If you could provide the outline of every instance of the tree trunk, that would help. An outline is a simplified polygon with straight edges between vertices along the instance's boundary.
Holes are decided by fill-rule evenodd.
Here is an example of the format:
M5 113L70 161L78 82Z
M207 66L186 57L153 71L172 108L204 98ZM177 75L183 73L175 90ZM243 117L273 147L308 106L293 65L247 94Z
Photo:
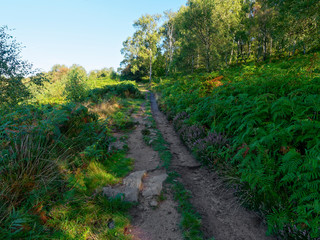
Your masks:
M240 48L239 44L240 44L238 39L237 44L237 57L236 64L238 64L240 52Z
M150 48L149 52L150 50L150 74L149 78L150 84L151 86L152 74L152 51Z
M169 69L168 57L166 57L165 60L165 65L166 73L166 77L168 75Z
M267 57L267 41L266 36L264 36L264 40L262 41L264 41L263 46L263 60L266 61Z
M232 63L232 60L234 52L234 45L235 41L233 38L233 42L230 56L229 65Z
M271 63L272 50L273 40L271 36L270 38L270 51L269 49L270 53L269 51L270 63Z
M296 47L296 40L295 40L293 45L293 49L292 53L293 57L295 55Z
M169 26L168 33L167 33L169 37L169 62L166 75L170 72L171 67L173 58L173 44L174 40L173 35L174 28L172 25L171 29Z
M192 75L194 72L194 55L192 55Z
M196 68L199 69L200 65L200 51L198 47L197 52L198 52L197 57L197 64Z
M210 52L210 46L208 42L206 45L206 66L207 72L210 72L210 57L211 59Z

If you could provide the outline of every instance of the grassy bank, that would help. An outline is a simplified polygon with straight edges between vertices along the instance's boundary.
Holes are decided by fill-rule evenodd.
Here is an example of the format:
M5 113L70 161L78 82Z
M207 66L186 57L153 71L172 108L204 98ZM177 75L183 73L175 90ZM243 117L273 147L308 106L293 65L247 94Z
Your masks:
M87 98L82 102L71 102L64 99L63 94L53 97L45 91L42 96L36 96L36 101L29 101L14 107L1 109L0 126L0 142L1 146L0 159L0 234L3 239L127 239L127 228L129 221L127 211L131 205L118 199L109 200L102 196L100 191L103 186L116 184L131 171L132 160L126 158L126 146L120 149L113 146L116 140L112 135L112 131L126 131L131 129L134 125L131 115L141 103L141 94L133 82L106 82L106 86L96 89L88 89Z

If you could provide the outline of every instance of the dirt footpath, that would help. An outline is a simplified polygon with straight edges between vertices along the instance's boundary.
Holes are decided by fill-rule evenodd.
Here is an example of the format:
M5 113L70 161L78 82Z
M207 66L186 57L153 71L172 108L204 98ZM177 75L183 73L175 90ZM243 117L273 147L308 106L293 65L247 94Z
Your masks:
M180 216L176 209L177 209L177 205L174 201L168 186L164 184L163 186L161 195L157 196L152 194L152 191L158 191L160 186L159 178L161 182L166 176L166 172L164 168L159 167L160 163L160 159L158 153L145 143L143 139L142 130L145 129L145 124L148 124L146 115L144 113L144 106L142 106L139 113L133 115L134 118L139 124L135 130L129 135L128 142L129 152L127 157L134 159L134 171L146 170L147 172L146 176L143 180L143 187L142 192L139 197L139 205L131 210L132 221L132 225L130 229L131 234L134 240L178 240L183 239L180 229L178 225L180 221Z
M267 228L256 214L247 210L240 206L233 194L233 191L224 187L224 185L216 173L210 171L205 167L201 167L182 143L179 137L174 130L172 124L168 122L164 114L159 111L154 95L151 93L151 102L152 112L158 128L161 132L164 138L170 145L170 150L173 155L172 165L172 169L182 176L178 179L192 195L191 203L202 217L202 228L205 238L209 238L214 237L215 240L261 240L274 239L271 237L267 237L266 232Z

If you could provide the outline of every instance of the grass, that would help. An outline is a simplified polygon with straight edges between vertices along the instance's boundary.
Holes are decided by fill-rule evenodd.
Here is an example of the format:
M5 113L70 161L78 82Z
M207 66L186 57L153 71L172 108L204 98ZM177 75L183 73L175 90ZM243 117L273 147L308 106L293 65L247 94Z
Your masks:
M87 99L85 103L66 103L64 99L53 97L45 91L42 95L36 98L43 103L27 102L10 109L1 109L0 126L0 144L2 148L0 152L0 232L1 238L10 239L130 239L127 227L129 223L128 210L132 205L119 199L108 199L101 195L102 186L118 184L132 169L132 160L125 157L128 148L124 145L123 149L109 148L116 139L109 134L113 131L129 131L134 124L131 116L138 108L142 100L130 97L138 95L137 91L131 83L122 84L119 90L112 80L112 91L128 91L120 96L111 93L98 95L93 99ZM134 91L134 95L130 95L130 89ZM124 136L121 141L127 141Z
M110 116L111 116L121 108L121 106L115 97L112 97L114 98L104 100L100 103L96 104L92 104L88 103L86 104L91 112L98 114L100 119L105 119Z
M129 224L129 220L126 214L127 211L132 205L123 202L119 199L109 200L101 196L96 196L91 198L78 196L76 201L64 203L56 206L51 210L50 215L53 218L47 223L54 228L59 229L55 236L60 239L131 239L124 230ZM109 222L113 222L115 228L108 228Z

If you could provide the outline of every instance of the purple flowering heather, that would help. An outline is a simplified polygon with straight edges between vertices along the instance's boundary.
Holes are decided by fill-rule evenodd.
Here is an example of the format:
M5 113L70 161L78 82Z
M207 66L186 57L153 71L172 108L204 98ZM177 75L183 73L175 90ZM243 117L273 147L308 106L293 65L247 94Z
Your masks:
M204 127L203 126L195 125L190 126L184 125L179 131L179 133L186 144L191 150L193 146L196 141L205 137L206 135L206 131Z
M219 157L218 150L220 149L227 144L227 139L223 134L214 132L209 132L209 134L205 137L194 142L193 147L192 145L192 150L195 151L198 156L201 160L205 162L210 162L215 161L220 158Z
M198 125L194 125L190 126L184 122L190 117L188 113L184 112L180 112L182 113L177 114L173 120L174 126L181 138L189 149L195 152L198 158L203 161L209 163L216 162L219 158L219 154L218 152L222 147L227 145L227 138L223 134L215 132L211 132L207 133L207 131L204 126Z
M182 112L178 114L174 117L173 122L175 129L178 130L183 127L184 123L185 120L189 118L189 116L186 112Z
M175 116L173 120L174 122L180 120L188 119L190 117L188 113L184 112L180 112L182 113L179 113Z

